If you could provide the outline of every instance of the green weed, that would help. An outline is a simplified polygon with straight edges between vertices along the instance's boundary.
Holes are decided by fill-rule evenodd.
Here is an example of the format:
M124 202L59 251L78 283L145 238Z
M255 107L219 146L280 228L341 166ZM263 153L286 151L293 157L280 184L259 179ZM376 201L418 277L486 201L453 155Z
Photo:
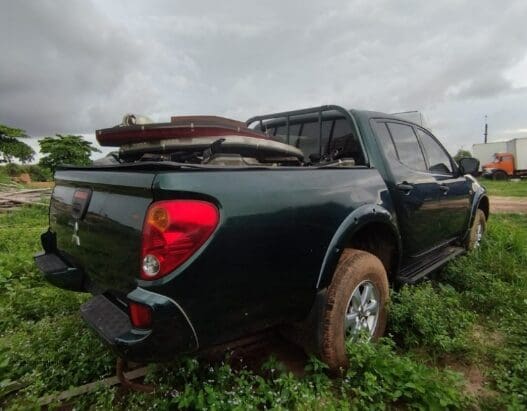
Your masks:
M469 332L476 319L476 315L463 306L460 295L450 286L442 284L433 285L429 282L413 287L405 287L399 292L392 294L392 303L389 317L390 321L389 329L403 348L420 348L435 357L441 355L454 353L459 354L465 354L470 351Z
M0 352L8 367L3 371L4 375L0 376L0 380L20 381L29 384L27 388L21 391L25 394L41 395L55 391L65 390L71 386L81 385L110 375L113 371L115 358L90 330L89 331L76 313L75 315L59 315L43 319L36 323L28 322L20 322L18 329L5 332L0 339Z

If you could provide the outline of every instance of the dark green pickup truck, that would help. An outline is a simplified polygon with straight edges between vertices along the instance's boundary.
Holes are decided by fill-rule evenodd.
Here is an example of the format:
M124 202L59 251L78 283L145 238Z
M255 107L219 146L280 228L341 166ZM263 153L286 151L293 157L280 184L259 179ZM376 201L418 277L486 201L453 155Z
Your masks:
M196 352L275 326L301 337L305 349L316 353L333 369L346 366L345 341L364 333L374 339L384 333L389 285L414 283L461 253L479 245L489 214L489 201L485 191L469 174L477 170L477 160L466 158L458 166L428 129L388 114L324 106L255 117L243 123L212 117L174 117L171 123L155 124L129 117L122 126L97 131L98 140L121 147L118 151L88 167L61 167L56 173L50 209L49 230L41 236L44 251L34 259L48 281L61 288L94 294L81 308L82 317L119 356L139 362L168 360L182 353Z

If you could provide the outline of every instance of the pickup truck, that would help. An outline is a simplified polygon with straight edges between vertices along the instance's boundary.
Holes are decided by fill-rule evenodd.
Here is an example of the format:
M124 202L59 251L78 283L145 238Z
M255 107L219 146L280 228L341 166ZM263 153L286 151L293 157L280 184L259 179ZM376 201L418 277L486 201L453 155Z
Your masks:
M49 229L40 237L44 251L34 258L47 281L66 290L89 292L94 296L80 307L81 316L120 357L137 362L165 361L183 353L194 353L272 328L279 328L301 341L305 349L319 356L334 371L348 366L345 344L362 336L373 340L384 334L390 286L415 283L456 256L479 245L489 216L489 200L484 188L469 174L478 169L478 160L467 158L457 164L428 129L385 113L345 109L338 106L323 106L253 117L245 123L214 117L173 117L171 123L152 123L130 117L120 126L96 131L100 143L120 146L118 151L90 166L63 166L56 171L49 215Z

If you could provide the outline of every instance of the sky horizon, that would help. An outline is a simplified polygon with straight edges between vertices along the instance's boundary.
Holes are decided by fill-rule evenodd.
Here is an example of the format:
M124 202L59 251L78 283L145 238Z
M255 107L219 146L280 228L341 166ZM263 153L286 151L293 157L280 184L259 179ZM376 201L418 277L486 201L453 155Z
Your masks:
M393 113L411 110L422 111L431 129L453 155L460 148L471 150L474 143L483 142L484 118L488 116L489 142L527 136L527 31L524 24L527 18L527 2L516 0L503 4L491 1L471 2L447 1L435 3L406 0L400 1L259 2L227 1L220 3L159 0L150 2L41 0L32 2L3 2L0 6L0 31L5 41L0 43L3 58L0 65L0 123L24 129L30 136L43 137L57 133L81 135L95 143L94 130L118 124L125 113L145 114L157 121L168 121L171 115L209 114L244 120L253 115L328 104Z

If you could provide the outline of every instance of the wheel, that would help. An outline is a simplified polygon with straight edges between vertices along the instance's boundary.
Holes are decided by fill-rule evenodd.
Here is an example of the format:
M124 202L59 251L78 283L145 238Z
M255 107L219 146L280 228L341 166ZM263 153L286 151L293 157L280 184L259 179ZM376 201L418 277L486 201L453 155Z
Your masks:
M508 177L507 173L501 170L497 170L499 171L495 171L492 176L493 178L493 180L498 180L503 181L508 179Z
M465 248L469 251L476 249L480 247L481 241L486 230L486 218L484 213L481 209L477 209L475 217L468 237L466 241Z
M386 271L381 261L375 256L367 252L353 249L346 249L341 256L332 280L327 291L325 305L321 314L320 357L329 367L330 371L336 372L349 366L345 348L346 342L355 340L365 334L369 340L374 340L383 335L386 326L387 314L386 306L389 296L388 283Z

